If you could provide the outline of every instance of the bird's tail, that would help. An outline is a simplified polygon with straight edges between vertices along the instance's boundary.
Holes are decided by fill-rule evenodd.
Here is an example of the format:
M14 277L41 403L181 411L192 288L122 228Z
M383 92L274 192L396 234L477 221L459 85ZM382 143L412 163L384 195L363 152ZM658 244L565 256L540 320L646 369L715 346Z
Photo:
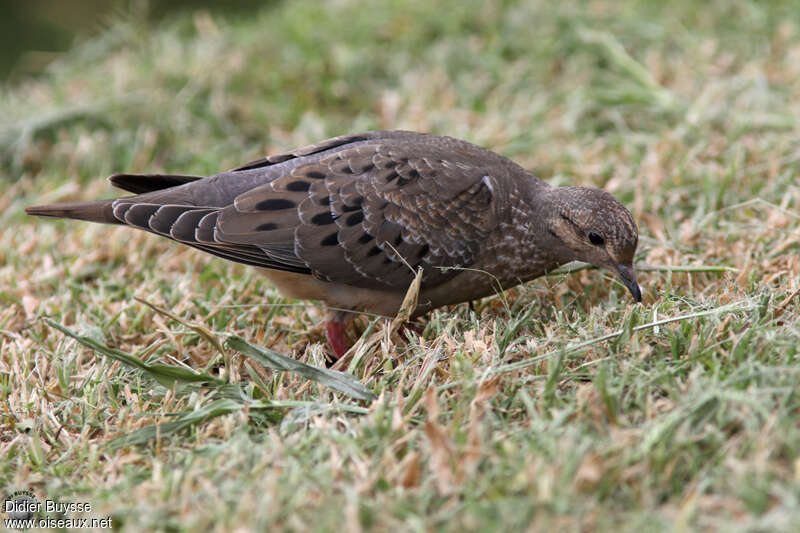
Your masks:
M101 200L86 202L64 203L36 206L25 207L26 214L45 217L65 218L89 221L98 223L117 224L121 224L121 221L114 217L112 204L114 199Z

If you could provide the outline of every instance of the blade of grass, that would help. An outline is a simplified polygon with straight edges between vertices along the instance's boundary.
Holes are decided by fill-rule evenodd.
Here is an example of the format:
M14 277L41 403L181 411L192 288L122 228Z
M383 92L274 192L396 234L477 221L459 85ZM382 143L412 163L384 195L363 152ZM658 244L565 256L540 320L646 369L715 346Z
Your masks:
M372 323L345 355L336 362L335 368L340 368L347 364L349 370L355 369L371 352L372 347L379 343L386 336L390 336L397 331L404 324L409 321L417 305L419 292L421 285L422 270L419 268L407 290L397 314L388 325L388 329L382 328L373 332L377 319Z
M255 360L267 367L278 370L292 372L314 381L332 388L346 395L357 399L369 401L377 397L352 375L334 370L320 368L303 363L273 350L252 345L240 337L233 335L228 338L225 343L227 347Z
M563 352L565 354L578 351L589 346L621 336L625 331L621 329L609 334L584 341L565 348L561 348L544 354L487 370L488 376L519 370L533 365L542 360L553 357ZM745 306L741 301L706 311L664 319L634 327L630 331L640 331L671 323L699 318L707 316L751 310L757 307L749 302Z
M201 373L185 368L160 364L149 364L130 354L121 350L111 348L90 337L79 334L49 319L45 318L46 323L86 347L106 357L132 367L140 369L159 383L168 388L172 387L176 383L197 383L201 382L220 385L224 382L207 374Z
M110 444L112 449L117 449L122 447L139 445L144 444L158 436L167 437L191 426L196 425L213 418L243 409L246 404L230 399L219 399L189 413L181 414L177 420L144 427L112 440Z
M194 331L213 346L214 346L227 362L226 353L218 337L205 327L201 325L195 324L184 320L169 311L143 299L135 296L133 299L149 307L158 313L169 318Z
M699 273L730 272L739 272L739 269L732 267L721 265L658 265L636 264L635 268L637 272L676 272ZM545 274L545 276L556 276L575 273L584 270L596 270L599 268L587 263L573 262Z
M111 449L116 449L129 446L143 445L159 436L163 438L173 435L182 430L208 421L214 418L238 411L246 407L251 411L278 409L312 408L319 413L335 411L364 415L369 413L369 409L362 407L350 405L288 400L276 401L263 401L243 402L228 398L216 400L201 408L190 412L182 413L169 413L165 416L177 416L176 420L144 427L114 439L110 443Z

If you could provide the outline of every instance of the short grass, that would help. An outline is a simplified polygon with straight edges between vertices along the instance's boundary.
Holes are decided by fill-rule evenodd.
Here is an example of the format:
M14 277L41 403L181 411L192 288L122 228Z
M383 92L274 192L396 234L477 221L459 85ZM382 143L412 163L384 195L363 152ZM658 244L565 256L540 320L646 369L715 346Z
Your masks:
M793 2L502 1L316 2L303 0L273 4L251 16L227 19L199 11L153 25L141 14L117 14L102 34L80 45L38 78L0 88L0 397L0 485L7 491L31 488L39 498L92 502L92 517L112 516L115 526L128 530L428 531L441 530L797 531L800 526L800 413L798 352L800 307L800 13ZM481 302L438 310L423 320L424 334L406 342L367 317L362 324L372 337L345 369L377 398L359 400L308 369L280 371L281 359L254 359L232 348L231 335L322 369L326 351L319 310L313 304L285 300L257 273L130 229L28 219L24 205L111 196L105 176L118 171L209 174L259 156L339 134L378 128L417 129L460 137L505 154L552 183L593 185L608 189L630 207L640 225L640 280L646 300L637 306L609 274L593 270L550 276ZM76 342L55 325L104 351L109 357ZM203 384L184 381L193 371L208 376Z

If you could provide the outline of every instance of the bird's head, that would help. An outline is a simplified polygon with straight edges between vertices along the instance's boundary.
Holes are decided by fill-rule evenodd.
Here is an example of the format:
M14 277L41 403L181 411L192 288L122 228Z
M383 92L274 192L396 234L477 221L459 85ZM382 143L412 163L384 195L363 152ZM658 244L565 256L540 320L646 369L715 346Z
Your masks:
M633 262L638 240L638 232L636 224L630 212L610 194L600 189L585 187L562 187L551 189L548 193L551 197L547 211L546 222L549 236L554 242L558 258L565 262L576 260L582 261L613 271L628 289L637 302L641 302L641 292L636 279L636 274Z

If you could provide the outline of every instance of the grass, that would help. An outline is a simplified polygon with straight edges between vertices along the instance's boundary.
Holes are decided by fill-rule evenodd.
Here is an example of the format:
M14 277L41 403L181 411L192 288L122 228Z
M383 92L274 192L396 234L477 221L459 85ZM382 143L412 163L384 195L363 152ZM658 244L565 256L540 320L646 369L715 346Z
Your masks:
M78 46L41 76L0 88L0 386L0 485L8 492L30 488L40 499L92 503L91 517L111 516L116 527L128 530L447 530L796 531L800 523L800 399L797 392L800 303L800 189L798 185L800 124L800 13L791 2L557 2L313 2L303 0L272 5L246 18L223 18L199 11L151 25L143 14L117 15L99 36ZM458 136L503 153L552 183L603 186L630 207L641 228L638 262L645 302L637 306L608 273L583 268L546 277L481 302L437 310L423 320L424 333L405 342L386 323L365 316L363 342L344 369L353 379L323 372L326 350L320 312L313 304L285 300L257 273L130 229L28 219L24 205L113 195L103 176L122 171L210 174L260 156L338 134L376 128L404 128Z

